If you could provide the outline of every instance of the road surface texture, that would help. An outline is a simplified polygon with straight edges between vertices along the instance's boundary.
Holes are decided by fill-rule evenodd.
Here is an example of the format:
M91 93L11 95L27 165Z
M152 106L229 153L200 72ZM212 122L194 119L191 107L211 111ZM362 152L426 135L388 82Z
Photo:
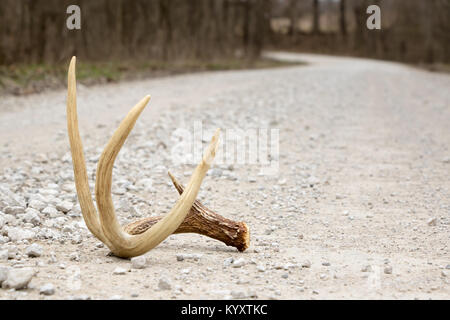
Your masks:
M109 250L91 235L84 225L76 195L66 127L65 90L20 97L7 96L0 99L0 276L4 289L0 289L0 299L364 299L450 299L450 76L393 63L361 59L280 53L270 53L271 57L308 62L304 65L263 70L212 72L90 87L78 86L78 113L92 191L94 186L96 163L111 134L132 106L148 93L152 98L118 157L113 172L113 198L121 223L168 212L178 197L166 173L169 168L185 185L195 165L178 163L190 157L178 157L174 149L197 124L203 126L205 146L215 128L220 127L224 134L235 129L257 129L260 136L279 131L278 152L269 158L280 167L271 174L261 172L261 164L217 162L204 180L199 197L208 207L229 218L247 222L251 232L251 247L242 253L217 241L195 234L172 235L140 260L132 261L108 255ZM21 278L28 288L15 290L7 287L20 288Z

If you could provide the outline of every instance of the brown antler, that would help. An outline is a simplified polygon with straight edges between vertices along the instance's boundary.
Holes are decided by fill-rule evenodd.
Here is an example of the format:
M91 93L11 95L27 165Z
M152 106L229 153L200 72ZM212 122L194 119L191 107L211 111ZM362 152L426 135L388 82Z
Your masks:
M114 255L121 257L131 257L141 255L155 247L177 229L184 220L194 203L203 179L213 160L217 149L220 129L216 131L200 163L194 171L185 190L167 215L145 231L139 234L132 235L124 231L116 217L111 196L112 171L114 162L121 148L139 116L149 101L150 96L144 97L128 114L115 132L102 153L97 168L95 191L98 211L97 215L90 192L82 145L78 125L76 98L76 77L75 68L76 60L74 56L70 63L68 75L68 88L67 113L68 131L74 170L74 177L82 214L88 228L97 238L106 244Z
M244 222L236 222L225 218L209 209L196 199L190 211L182 223L174 233L198 233L223 242L227 245L235 247L241 252L246 250L249 246L250 237L249 236L249 230L247 226ZM129 224L124 227L125 231L132 235L144 232L160 221L163 217L158 216L145 218ZM185 189L169 171L169 175L180 196Z

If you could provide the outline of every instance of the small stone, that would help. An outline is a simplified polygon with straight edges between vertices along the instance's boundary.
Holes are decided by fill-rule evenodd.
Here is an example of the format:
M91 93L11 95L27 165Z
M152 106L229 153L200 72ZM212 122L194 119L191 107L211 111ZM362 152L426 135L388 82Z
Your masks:
M20 268L18 269L10 269L8 273L7 279L2 283L2 288L6 289L13 288L17 290L19 290L27 287L29 283L35 274L35 271L31 268Z
M332 265L328 262L322 262L322 265L325 266L329 266Z
M171 289L171 285L168 279L166 278L162 278L159 280L158 287L161 290L169 290Z
M312 177L309 177L307 181L308 185L312 186L311 187L321 182L320 181L320 180L314 176L310 176Z
M137 256L139 257L135 257L131 258L131 264L133 269L144 269L146 266L147 261L145 256Z
M51 283L47 283L40 287L39 292L40 294L47 295L53 295L55 293L55 289L53 284Z
M44 202L34 199L36 200L31 200L27 207L31 208L36 209L36 210L41 211L47 206Z
M226 267L232 264L234 260L234 258L233 257L229 257L229 258L224 259L223 266Z
M245 265L246 263L245 259L244 258L240 258L236 260L232 263L232 267L235 268L239 268Z
M25 254L30 257L39 257L42 255L43 251L43 247L40 245L36 243L33 243L33 244L27 247L25 251Z
M261 272L265 272L266 270L264 266L262 265L258 265L257 268L258 271Z
M56 217L58 215L58 211L55 207L49 206L48 206L42 210L42 213L51 217Z
M19 214L23 214L25 210L25 208L20 206L15 206L9 207L9 206L5 208L4 211L7 214L13 215L15 216Z
M213 177L220 177L222 174L222 170L219 168L212 168L210 171L210 175Z
M8 267L0 266L0 288L2 284L8 277L9 269Z
M198 261L202 256L202 254L177 254L176 257L177 261L190 260Z
M427 222L428 225L431 226L436 226L437 224L437 218L433 217L434 218L430 218Z
M115 270L114 268L113 275L122 275L126 274L127 270L125 268L117 267Z
M234 299L243 299L247 298L247 294L245 292L241 291L231 291L231 297Z
M384 273L387 274L392 274L393 269L392 266L386 266L384 269Z
M445 268L448 269L450 269L450 264L447 264Z
M27 239L31 239L35 237L35 233L33 231L19 228L15 227L11 227L10 229L9 227L7 232L9 237L11 241L19 241Z
M305 260L301 265L302 268L310 268L311 266L311 262L309 260Z
M3 249L5 250L0 250L0 261L7 261L9 256L8 251L8 249Z
M442 270L441 273L442 276L445 277L449 277L449 273L450 274L447 270Z
M371 272L372 270L372 269L371 265L366 265L362 267L361 270L363 272Z
M64 213L66 213L73 209L73 205L72 203L67 201L63 201L56 205L56 209Z
M74 252L70 254L69 259L72 261L76 261L76 262L80 261L80 256L78 252Z

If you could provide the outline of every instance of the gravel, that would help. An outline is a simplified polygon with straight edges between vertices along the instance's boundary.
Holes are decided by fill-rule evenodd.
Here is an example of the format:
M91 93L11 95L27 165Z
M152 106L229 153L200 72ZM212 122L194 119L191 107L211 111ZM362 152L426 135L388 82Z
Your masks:
M172 235L146 256L146 265L140 257L129 261L108 255L109 249L91 234L84 224L76 194L67 135L64 90L20 97L4 96L0 102L0 265L16 271L33 266L38 290L23 289L27 296L17 295L7 290L0 290L0 299L39 299L40 286L50 282L57 288L50 299L84 298L107 299L117 294L126 297L136 293L141 299L190 299L255 298L254 291L262 299L360 298L449 299L448 278L441 273L450 262L444 252L448 246L450 182L444 179L448 174L448 148L450 144L449 75L430 73L398 64L358 59L285 54L281 56L310 61L311 65L266 70L215 72L79 88L79 119L91 192L94 192L96 165L104 145L131 106L144 95L151 93L154 99L142 114L114 163L113 200L121 225L149 216L166 214L179 197L166 174L169 170L186 185L195 166L179 164L173 154L175 145L193 133L194 126L203 126L203 141L208 141L214 128L223 128L222 142L230 129L278 129L279 154L266 157L274 163L275 175L268 174L260 164L220 162L220 155L204 180L198 198L210 208L230 219L246 222L250 229L251 247L243 253L218 241L194 234ZM42 246L41 256L29 257L26 250L34 244ZM383 270L392 265L395 269L395 285ZM371 288L377 276L384 282L380 289ZM371 271L360 273L362 266L372 265ZM183 157L193 157L190 150ZM152 266L140 271L142 265Z

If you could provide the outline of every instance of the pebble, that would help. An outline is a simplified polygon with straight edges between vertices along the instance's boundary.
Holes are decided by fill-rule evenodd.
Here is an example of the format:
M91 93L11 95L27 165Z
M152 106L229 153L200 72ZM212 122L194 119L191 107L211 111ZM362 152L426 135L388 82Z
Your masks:
M160 278L158 284L158 288L161 290L169 290L171 289L171 285L168 279L166 278Z
M362 267L361 270L363 272L371 272L372 270L372 269L371 265L366 265Z
M139 257L135 257L131 258L131 264L133 269L144 269L146 266L147 261L145 256L137 256Z
M245 265L246 264L246 260L244 258L240 258L238 259L234 261L233 260L232 267L235 268L239 268Z
M431 226L436 226L437 224L437 218L433 217L434 218L430 218L427 222L428 225Z
M3 249L5 250L0 250L0 261L7 261L9 256L8 253L8 249Z
M27 247L25 251L25 254L30 257L39 257L42 255L43 251L43 247L40 245L36 243L33 243L33 244Z
M120 267L118 267L114 269L113 274L114 275L123 275L127 273L127 269Z
M8 275L6 280L2 282L2 288L6 289L13 288L17 290L19 290L27 287L29 283L34 276L35 275L35 271L31 268L19 268L15 269L9 269Z
M35 237L35 233L33 231L19 228L17 227L9 227L7 233L11 241L16 242L14 241L19 241L27 239L31 239Z
M177 261L189 260L193 260L197 261L201 259L202 255L203 254L177 254L176 257Z
M40 287L39 292L40 294L47 295L53 295L55 293L55 289L53 284L51 283L47 283Z
M259 272L265 272L266 270L266 269L263 265L259 265L256 267Z
M392 274L393 269L392 266L385 266L384 271L385 274Z
M234 258L233 257L229 257L229 258L224 259L223 266L226 267L232 264L234 260Z
M36 209L36 210L41 211L45 208L46 208L47 204L39 200L31 200L27 207L31 208Z
M310 268L311 266L311 262L309 260L305 260L301 265L302 268Z
M56 209L64 213L66 213L73 209L73 205L72 203L67 201L62 201L64 202L61 202L56 205Z
M0 266L0 286L1 286L3 282L7 279L9 270L9 268L4 266Z

